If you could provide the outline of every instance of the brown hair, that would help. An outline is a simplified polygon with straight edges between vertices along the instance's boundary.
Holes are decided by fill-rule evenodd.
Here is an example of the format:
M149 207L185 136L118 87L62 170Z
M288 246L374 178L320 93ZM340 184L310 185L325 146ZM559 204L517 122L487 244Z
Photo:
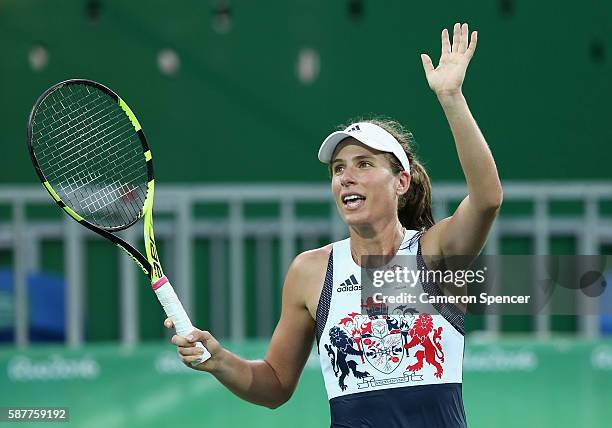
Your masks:
M408 191L398 199L398 217L402 225L409 230L426 230L435 224L432 213L431 183L428 174L413 152L411 147L415 145L413 134L396 121L384 118L374 118L357 121L371 123L384 129L392 135L402 146L409 160L411 181ZM390 164L392 172L397 175L404 170L396 156L390 153L385 154ZM346 129L345 125L340 129Z

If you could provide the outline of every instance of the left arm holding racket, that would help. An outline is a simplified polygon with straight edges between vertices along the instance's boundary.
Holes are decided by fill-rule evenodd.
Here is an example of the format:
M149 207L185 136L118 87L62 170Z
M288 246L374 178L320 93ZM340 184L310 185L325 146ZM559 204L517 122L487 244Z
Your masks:
M156 248L152 223L154 184L152 156L143 131L133 112L119 96L107 87L89 80L73 79L56 84L41 95L33 107L28 124L28 146L34 167L43 185L59 206L77 222L113 242L127 253L151 280L152 288L180 336L188 336L194 328L171 284L163 273ZM144 237L146 257L127 242L113 233L131 226L141 218L144 222ZM190 363L197 366L211 357L210 352L198 341L198 358Z

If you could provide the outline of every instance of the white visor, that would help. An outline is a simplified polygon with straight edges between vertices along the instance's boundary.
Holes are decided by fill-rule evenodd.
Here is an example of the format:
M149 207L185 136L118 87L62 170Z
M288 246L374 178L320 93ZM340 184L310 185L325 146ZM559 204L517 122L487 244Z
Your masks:
M403 148L397 140L388 132L382 128L371 123L363 122L359 122L350 125L343 131L334 132L326 138L320 147L318 154L318 159L324 163L330 163L334 152L338 144L345 139L350 137L355 139L367 146L376 150L394 154L401 164L405 171L410 172L410 165L406 154Z

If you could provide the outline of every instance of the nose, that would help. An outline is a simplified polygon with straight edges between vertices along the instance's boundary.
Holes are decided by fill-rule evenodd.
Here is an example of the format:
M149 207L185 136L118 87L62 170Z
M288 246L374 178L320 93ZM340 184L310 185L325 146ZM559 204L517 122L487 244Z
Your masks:
M349 185L356 184L356 183L351 166L347 166L343 171L343 172L340 178L340 182L343 187L348 187Z

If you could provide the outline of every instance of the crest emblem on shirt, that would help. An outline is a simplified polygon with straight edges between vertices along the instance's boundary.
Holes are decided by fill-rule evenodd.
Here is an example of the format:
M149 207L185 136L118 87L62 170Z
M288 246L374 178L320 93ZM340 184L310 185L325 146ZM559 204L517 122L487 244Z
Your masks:
M404 354L404 350L402 340L402 336L398 328L389 329L388 319L379 318L371 321L371 333L366 337L361 339L364 350L365 359L369 362L371 366L380 371L387 374L392 372L401 364Z
M325 345L335 375L338 379L338 384L342 391L347 390L346 379L352 377L362 381L358 382L359 389L381 384L411 382L423 380L422 374L425 363L433 368L435 377L440 379L443 373L444 353L441 345L442 327L435 328L432 315L417 312L411 308L399 307L390 315L366 315L356 312L348 314L329 330L330 342ZM397 372L398 377L391 379L386 376ZM376 371L385 376L377 380ZM361 370L366 367L369 371Z

